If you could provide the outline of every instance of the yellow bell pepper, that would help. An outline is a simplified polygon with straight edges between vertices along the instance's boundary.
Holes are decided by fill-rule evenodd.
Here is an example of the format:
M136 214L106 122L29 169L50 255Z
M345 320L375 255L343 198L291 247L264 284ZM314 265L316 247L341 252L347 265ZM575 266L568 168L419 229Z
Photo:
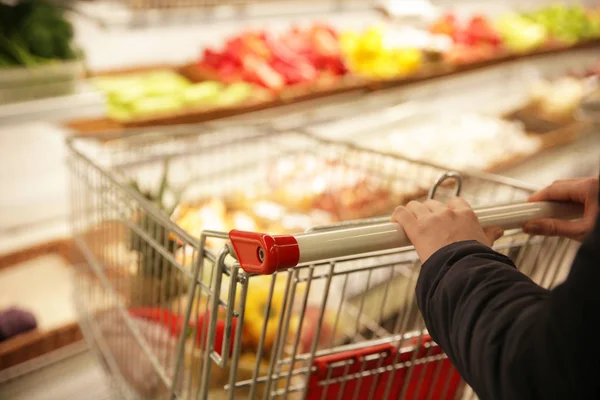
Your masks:
M398 70L398 75L407 75L415 72L420 69L423 63L423 56L421 50L410 48L405 49L399 49L395 51L393 57Z
M278 327L279 320L280 316L283 311L283 305L285 298L285 286L283 281L276 282L273 294L269 309L269 291L272 277L270 276L251 277L249 285L246 303L244 323L245 331L248 335L245 339L258 346L265 323L267 324L264 341L264 348L268 350L272 347ZM265 316L268 309L270 314L265 321Z
M385 28L381 26L377 25L367 29L361 36L355 32L345 32L340 36L341 46L347 63L351 71L363 76L374 79L391 79L400 76L408 75L415 72L422 66L423 62L422 52L420 50L411 48L387 48L384 41L385 32Z

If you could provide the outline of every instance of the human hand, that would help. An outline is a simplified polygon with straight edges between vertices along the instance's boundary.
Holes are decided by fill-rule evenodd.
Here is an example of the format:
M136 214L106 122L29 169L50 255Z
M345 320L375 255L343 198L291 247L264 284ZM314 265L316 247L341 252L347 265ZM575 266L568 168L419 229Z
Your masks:
M423 263L435 252L445 246L456 242L468 240L475 240L485 245L490 246L503 235L503 230L495 226L484 230L480 225L476 215L468 203L463 198L455 197L446 205L434 200L428 200L424 202L411 201L405 206L400 206L395 209L391 219L401 225L409 239L414 246L420 259Z
M584 214L583 218L575 221L568 221L548 218L544 219L540 219L528 222L523 228L524 232L534 235L555 236L562 236L580 241L593 229L598 211L598 197L599 183L597 178L580 178L576 179L568 179L556 181L549 186L531 196L528 201L532 202L545 201L555 201L574 202L584 205Z

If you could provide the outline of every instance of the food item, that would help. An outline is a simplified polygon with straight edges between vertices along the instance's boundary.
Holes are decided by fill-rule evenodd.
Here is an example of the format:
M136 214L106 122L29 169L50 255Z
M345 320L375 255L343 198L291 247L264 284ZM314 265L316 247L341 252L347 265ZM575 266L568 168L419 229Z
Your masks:
M545 27L551 37L565 44L572 45L582 40L600 37L600 17L592 13L588 12L581 6L576 6L555 4L525 15L530 20Z
M311 350L319 324L319 316L321 311L319 307L308 305L304 315L299 344L299 352L309 352ZM335 316L331 315L331 312L327 310L324 314L322 323L320 327L319 337L316 340L317 349L327 348L335 338L334 335ZM294 323L299 325L299 321Z
M553 82L549 82L544 80L539 82L532 87L531 94L532 102L545 117L549 119L559 119L572 117L573 113L579 106L585 93L584 82L578 79L570 77L565 77Z
M396 47L394 40L390 40L390 32L380 26L372 26L362 34L355 32L345 32L340 36L341 46L346 60L351 71L368 78L385 79L407 76L414 73L420 69L423 63L423 51L414 47Z
M205 350L208 337L208 326L210 319L210 313L199 314L197 320L193 320L196 314L191 314L192 320L184 327L184 316L173 313L167 309L155 308L133 308L128 311L134 317L158 324L167 330L175 340L182 334L191 335L194 330L196 331L194 342L195 346ZM225 334L225 323L221 320L217 320L215 331L214 348L217 353L221 354L223 342ZM235 332L237 321L234 317L232 323L232 332ZM230 344L230 355L233 350L233 340ZM201 342L204 338L204 343Z
M433 24L430 30L433 33L445 35L451 37L454 43L469 46L486 45L499 46L502 40L490 22L486 17L480 15L476 15L470 18L467 24L461 25L453 14L450 13L443 16Z
M108 116L116 120L122 121L175 112L187 108L205 108L228 107L243 103L255 95L260 96L260 91L253 85L241 82L228 85L215 81L205 81L198 83L192 83L182 76L172 71L165 70L119 77L97 78L94 83L96 88L106 93L107 99Z
M483 170L495 164L500 163L513 157L532 154L540 148L541 144L539 139L527 135L520 125L505 121L499 118L472 114L442 116L439 120L421 123L415 126L399 127L393 130L387 138L370 144L377 148L386 148L410 159L431 161L449 168L460 170L467 170L471 168Z
M457 18L452 14L446 14L433 24L429 31L445 35L452 39L453 44L452 48L445 52L444 60L452 64L465 64L478 62L492 58L503 51L502 39L499 34L488 19L480 15L476 15L470 18L466 24L459 24Z
M321 73L327 73L333 76L343 75L346 71L345 67L342 61L337 37L335 31L329 27L317 24L305 30L295 27L279 36L262 31L252 32L245 32L226 41L224 48L220 51L205 49L198 64L199 68L210 71L218 76L219 80L229 83L243 81L253 83L264 87L276 93L288 85L309 84L318 79Z
M16 308L10 308L0 312L0 342L7 340L17 335L36 329L37 323L35 316L30 312Z
M270 283L271 277L261 276L251 278L249 282L248 295L246 302L244 326L247 335L246 339L257 346L259 342L266 322L266 329L264 339L264 347L265 351L270 352L278 329L278 325L280 316L283 311L284 300L286 295L284 281L285 280L279 279L275 286L270 304L269 299ZM268 316L265 320L267 309L269 312Z
M447 13L441 17L437 20L430 26L429 31L436 34L446 35L450 37L455 37L458 30L458 23L455 15L451 13Z
M122 316L116 309L98 313L95 317L99 330L107 347L115 357L115 361L125 379L138 394L146 398L159 398L167 394L168 390L162 381L154 366L145 353ZM168 329L155 322L141 318L133 317L133 321L139 333L152 353L160 363L162 367L172 375L175 359L172 354L178 340L170 334Z
M516 14L509 14L500 18L496 23L496 27L501 36L504 43L508 49L517 53L527 53L539 48L549 39L548 30L543 25L535 22L523 16Z
M184 89L183 93L184 103L193 105L202 104L209 104L212 102L214 103L220 91L222 91L224 86L221 82L208 81L194 84Z
M27 2L19 2L13 6L0 4L0 67L20 66L31 67L48 63L57 60L71 60L81 57L81 52L73 46L73 28L71 24L65 17L63 9L57 5L41 0L34 0Z
M284 204L288 204L299 210L320 210L333 216L335 220L345 220L377 216L382 213L390 211L390 192L387 188L386 183L365 171L357 168L352 168L338 160L331 160L310 155L292 157L279 160L274 166L267 180L273 191L274 198Z

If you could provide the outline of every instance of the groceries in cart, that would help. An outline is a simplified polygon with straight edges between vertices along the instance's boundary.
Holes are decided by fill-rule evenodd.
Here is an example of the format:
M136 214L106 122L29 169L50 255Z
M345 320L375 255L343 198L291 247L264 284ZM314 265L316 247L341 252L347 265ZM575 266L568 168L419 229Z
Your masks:
M400 397L452 399L465 385L424 328L413 295L420 264L412 246L390 235L390 216L396 205L423 198L444 170L436 166L295 132L240 134L225 129L211 133L164 136L153 134L128 136L94 151L85 146L89 139L72 139L73 216L75 236L88 264L77 271L77 297L85 337L97 345L109 370L124 389L147 398L280 398L369 398ZM475 207L489 206L481 216L506 215L506 207L496 205L526 199L529 188L488 175L449 175L430 194L443 201L459 192ZM537 263L541 247L555 244L528 238L518 228L507 232L498 250L529 265ZM297 260L279 258L278 238L296 242ZM348 231L357 233L349 244ZM332 246L338 238L344 246ZM265 263L275 268L262 270Z

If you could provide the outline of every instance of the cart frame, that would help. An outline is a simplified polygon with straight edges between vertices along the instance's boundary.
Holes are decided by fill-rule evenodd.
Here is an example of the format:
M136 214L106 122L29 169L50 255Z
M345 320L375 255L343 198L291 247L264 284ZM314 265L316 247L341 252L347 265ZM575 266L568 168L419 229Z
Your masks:
M341 397L349 388L370 398L395 397L425 398L441 395L454 397L462 386L437 346L429 340L413 299L411 285L415 283L419 264L413 248L406 247L314 260L265 276L247 272L233 256L228 232L204 230L198 239L189 233L127 182L130 172L177 158L204 161L207 172L194 180L200 186L218 187L202 183L210 174L233 174L248 169L235 152L219 158L234 164L222 171L211 170L216 152L235 147L248 153L248 146L264 143L266 154L257 157L267 164L273 160L322 147L328 156L335 148L348 160L361 160L353 165L370 173L403 172L405 181L418 180L409 196L396 198L397 203L426 196L431 184L445 169L433 163L412 160L346 143L318 138L302 132L283 132L263 124L238 129L218 124L201 127L178 127L165 134L146 129L124 135L99 135L93 138L72 137L67 140L72 181L72 221L74 238L88 265L78 270L76 301L86 337L100 351L108 369L128 398L140 395L130 388L133 370L150 370L154 377L142 379L144 385L156 382L143 396L171 398L208 398L216 374L226 374L223 382L228 398L233 399L241 391L249 398L325 398L335 392ZM555 238L531 238L514 228L496 248L524 265L528 274L545 286L555 285L565 273L562 267L574 252L571 242ZM523 199L534 189L510 179L485 174L463 173L465 193L475 205L490 204L490 197L500 197L504 203ZM258 321L257 342L251 346L255 355L245 380L240 374L251 305L256 302L254 281L267 290L264 294L264 316ZM405 300L390 329L383 328L385 304L391 300L390 282L398 280L403 286ZM134 307L131 293L137 288L147 289L146 277L150 276L151 298L141 302L161 315L147 314ZM317 233L370 225L381 220L362 219L314 228ZM365 293L378 286L386 287L376 317L368 307ZM158 322L171 337L158 339L143 329L142 319ZM305 339L304 327L312 314L313 340ZM450 197L454 189L443 184L436 188ZM344 325L355 325L352 333L335 331ZM115 248L134 241L134 251ZM321 338L325 329L333 330L322 344ZM175 303L168 297L173 290L177 294ZM367 283L358 289L353 282ZM218 240L220 247L207 244ZM364 379L368 390L359 386ZM538 267L547 262L546 270ZM398 372L403 378L393 379ZM345 372L334 371L341 366Z

